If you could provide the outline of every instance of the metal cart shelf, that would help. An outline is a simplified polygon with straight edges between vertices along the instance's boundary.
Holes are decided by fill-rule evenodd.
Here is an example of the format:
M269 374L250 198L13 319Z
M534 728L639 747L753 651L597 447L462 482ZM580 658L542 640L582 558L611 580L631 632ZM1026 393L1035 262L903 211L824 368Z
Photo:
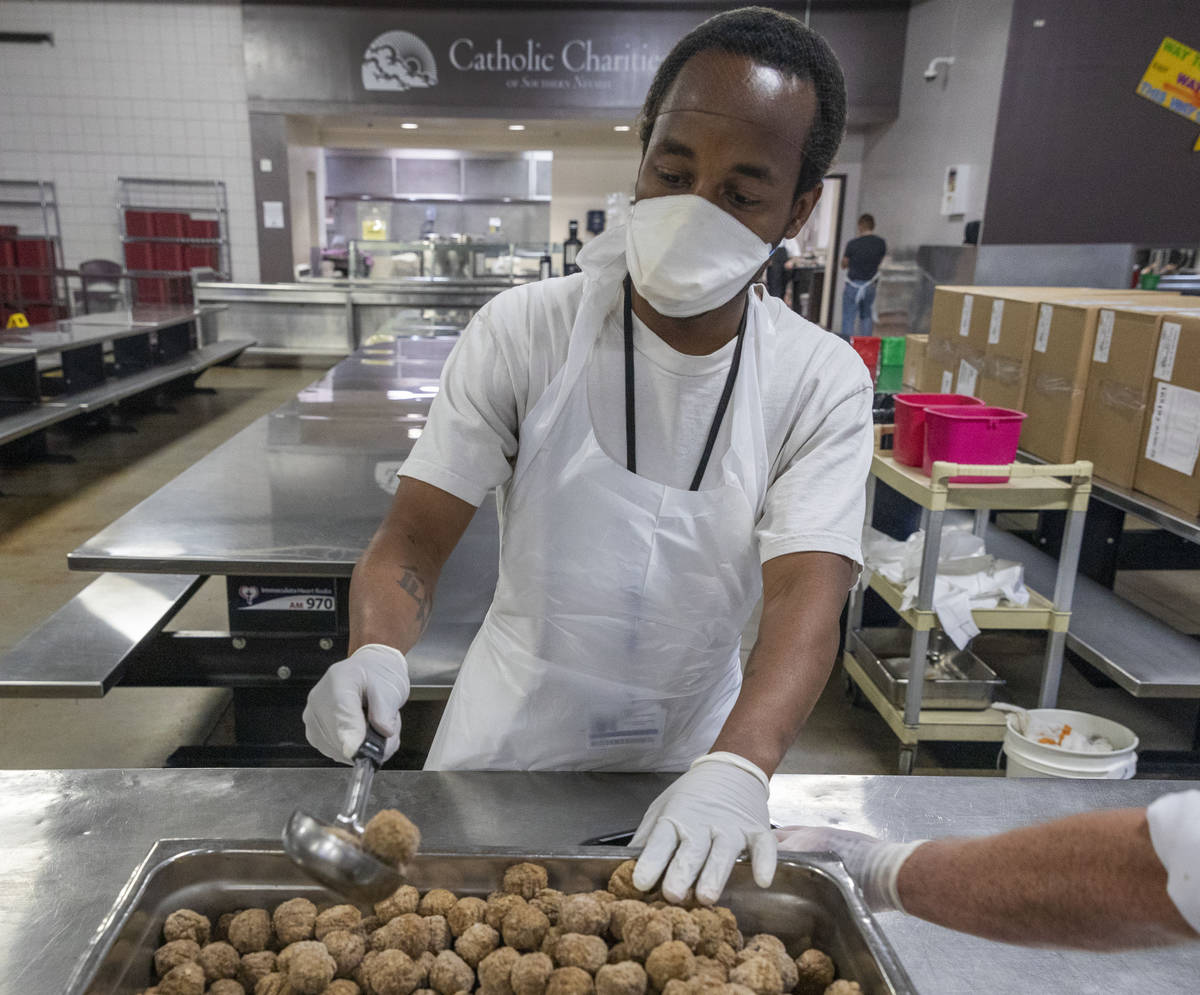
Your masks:
M232 277L228 202L225 182L217 180L189 180L137 177L118 177L118 219L123 252L129 244L215 245L217 252L216 276L225 281ZM127 213L131 211L165 211L199 215L218 222L218 238L132 235L127 231ZM133 268L127 267L131 275L156 276L189 275L191 270L161 269L135 272Z
M1084 522L1091 488L1092 463L1085 461L1061 465L1014 464L1003 467L933 463L931 476L896 462L892 456L877 452L873 458L867 497L867 522L872 520L876 483L880 480L921 507L925 538L915 607L901 612L902 587L875 574L868 585L913 629L905 706L902 710L891 704L847 649L842 662L847 673L901 741L900 773L911 773L919 741L951 741L998 742L1004 738L1004 714L992 708L974 711L922 709L925 661L931 631L938 627L933 598L945 514L949 511L973 511L975 536L985 535L990 510L1053 510L1067 512L1067 523L1052 595L1031 592L1027 607L1004 606L971 613L979 629L1035 630L1048 632L1038 707L1052 707L1056 704ZM851 634L862 627L863 591L855 588L847 616L847 646L853 645ZM1008 482L996 484L952 484L951 478L1008 475Z

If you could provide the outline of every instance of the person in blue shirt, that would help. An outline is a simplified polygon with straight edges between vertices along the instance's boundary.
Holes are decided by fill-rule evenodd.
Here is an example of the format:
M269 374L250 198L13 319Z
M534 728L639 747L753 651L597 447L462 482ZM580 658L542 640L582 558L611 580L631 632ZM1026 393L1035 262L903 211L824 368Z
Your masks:
M842 269L848 270L843 295L842 322L841 336L848 341L855 333L856 320L860 322L859 335L868 336L872 334L873 323L872 312L880 264L887 253L887 242L874 233L875 219L871 214L863 214L858 221L858 236L847 243L841 263Z

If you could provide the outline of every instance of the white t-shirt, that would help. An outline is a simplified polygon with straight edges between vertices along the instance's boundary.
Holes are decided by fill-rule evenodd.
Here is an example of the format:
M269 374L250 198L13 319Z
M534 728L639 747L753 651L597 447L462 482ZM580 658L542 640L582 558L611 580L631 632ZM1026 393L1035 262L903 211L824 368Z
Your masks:
M760 384L767 447L771 460L764 510L755 528L761 562L789 552L824 551L842 555L861 565L860 541L865 507L865 484L873 446L871 381L863 362L844 341L797 316L776 299L767 297L771 326L761 330L767 379ZM520 425L565 361L569 337L584 285L583 274L522 285L499 294L476 314L447 360L426 428L399 472L444 490L474 505L510 478L518 449ZM690 356L673 349L634 316L637 473L653 481L687 489L698 466L735 349L735 340L710 355ZM598 444L618 463L626 464L623 308L619 290L588 367L589 405ZM731 418L726 413L701 488L713 486L729 441Z
M1168 872L1167 893L1183 917L1196 931L1200 933L1200 790L1190 790L1162 796L1147 808L1147 819L1153 848Z

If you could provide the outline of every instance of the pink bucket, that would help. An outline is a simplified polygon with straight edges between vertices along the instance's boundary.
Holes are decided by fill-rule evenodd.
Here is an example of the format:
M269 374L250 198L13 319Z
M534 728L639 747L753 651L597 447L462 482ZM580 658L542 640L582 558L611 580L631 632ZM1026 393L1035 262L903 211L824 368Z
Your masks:
M893 456L897 462L908 466L919 467L923 465L926 439L926 408L932 406L967 405L980 406L984 403L979 398L958 394L929 394L911 393L895 395L895 427L893 443Z
M926 445L923 466L924 473L931 474L933 461L982 465L1009 465L1015 460L1025 413L1010 409L986 406L932 406L926 409ZM950 483L1003 483L1008 481L1008 475L998 476L963 476L950 478Z

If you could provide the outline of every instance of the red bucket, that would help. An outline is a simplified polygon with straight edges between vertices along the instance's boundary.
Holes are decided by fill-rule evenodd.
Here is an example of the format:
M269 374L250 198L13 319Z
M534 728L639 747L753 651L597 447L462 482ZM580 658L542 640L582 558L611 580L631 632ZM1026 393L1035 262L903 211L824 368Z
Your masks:
M863 360L869 371L873 382L876 380L878 369L882 339L874 336L853 336L850 340L851 345Z
M926 439L926 421L925 410L931 406L969 405L980 406L984 403L979 398L957 394L929 394L912 393L895 395L895 427L893 445L893 456L897 462L909 466L920 467L924 463Z
M954 463L984 465L1009 465L1016 457L1022 424L1026 417L1025 412L990 406L932 406L926 409L926 446L923 469L926 474L931 473L933 462L938 460ZM1009 475L997 476L962 476L950 478L950 483L1003 483L1009 481Z

